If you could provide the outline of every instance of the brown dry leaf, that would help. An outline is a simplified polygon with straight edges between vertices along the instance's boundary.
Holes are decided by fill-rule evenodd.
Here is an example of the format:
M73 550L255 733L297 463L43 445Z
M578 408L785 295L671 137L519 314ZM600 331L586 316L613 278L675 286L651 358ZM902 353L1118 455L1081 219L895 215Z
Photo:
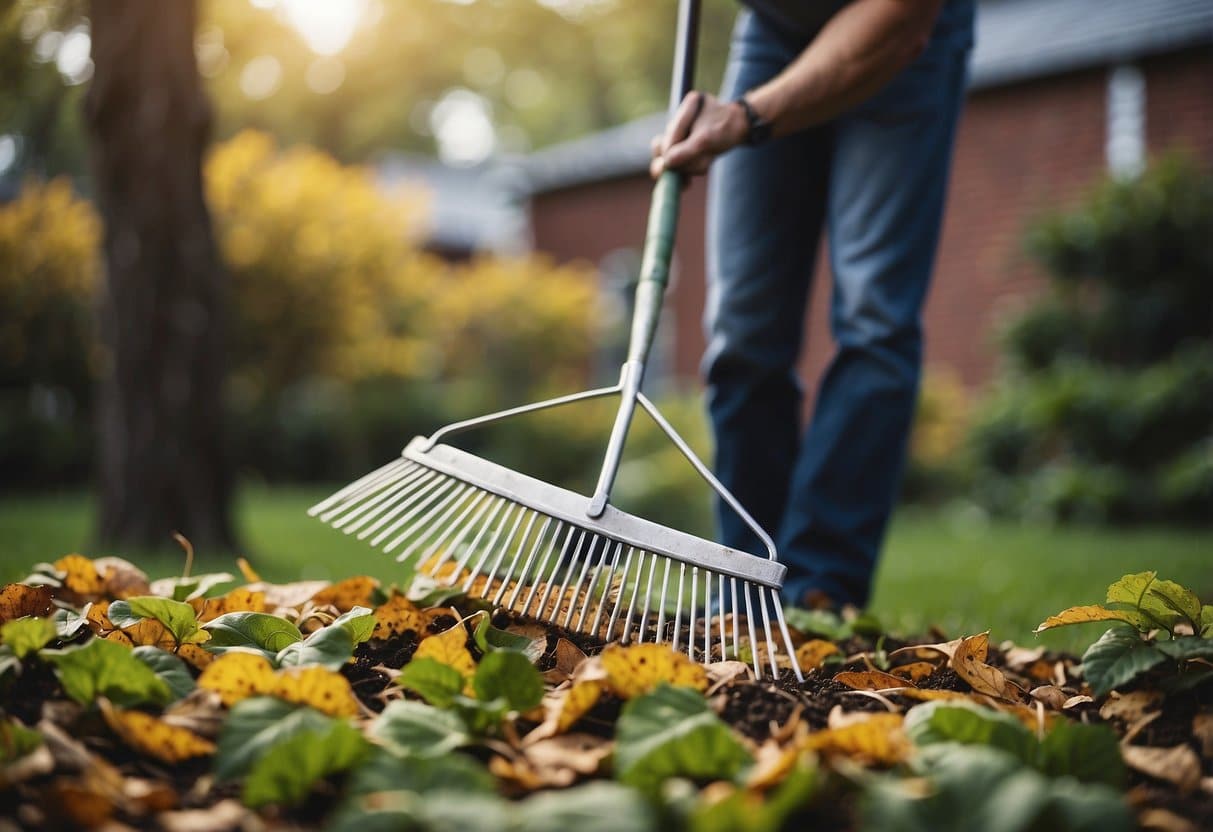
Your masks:
M1213 758L1213 711L1203 711L1195 715L1193 719L1192 732L1200 744L1202 757Z
M339 673L320 666L310 666L280 671L277 675L271 694L289 702L307 705L332 716L356 716L359 711L358 702L347 679Z
M915 657L928 660L937 655L942 655L951 659L957 647L967 640L970 644L969 648L979 661L985 661L988 655L988 632L973 636L959 638L946 642L918 645L912 645L892 651L888 654L890 658L902 655L911 655Z
M44 743L34 750L0 767L0 793L18 784L34 778L43 776L53 772L55 765L55 759Z
M383 604L374 609L375 625L373 638L384 639L412 631L420 636L425 634L428 622L423 612L419 609L401 593L394 592Z
M327 587L329 582L314 580L297 582L286 584L275 584L263 582L257 582L246 585L244 589L254 592L260 592L264 594L264 600L267 610L275 610L281 608L298 608L311 599L314 595Z
M357 606L370 606L372 593L380 585L377 579L367 576L355 576L338 582L316 593L311 599L317 605L331 605L343 613L351 610Z
M160 813L156 819L158 826L167 832L227 832L244 828L247 821L251 820L252 812L245 808L237 799L227 798L207 808L175 811Z
M765 790L781 784L795 765L801 753L798 748L787 748L769 738L759 747L754 755L754 763L747 773L745 784L748 788L756 790Z
M79 554L69 554L54 562L54 567L58 570L64 572L63 587L70 593L81 599L95 598L103 593L105 588L105 582L92 560Z
M832 642L820 639L810 639L796 649L796 658L802 670L807 671L819 668L826 657L840 653L839 648Z
M1093 703L1094 701L1093 697L1086 695L1076 695L1068 698L1063 704L1063 710L1066 710L1074 708L1082 704Z
M1201 832L1195 824L1183 817L1165 809L1154 807L1143 810L1138 816L1137 820L1140 829L1156 832Z
M977 649L984 657L988 643L988 633L961 640L956 648L950 661L950 666L975 692L1013 701L1020 701L1024 692L1016 685L1008 680L1000 670L984 663L983 659L977 658Z
M241 587L232 590L221 596L213 598L197 598L188 602L194 609L199 622L204 623L225 614L236 612L252 612L263 613L268 611L264 593Z
M911 745L903 730L901 714L882 713L870 715L866 720L837 729L828 729L809 734L803 744L805 749L817 751L828 755L839 754L872 763L891 765L906 760L911 751Z
M910 688L903 688L896 691L897 695L920 701L951 700L959 700L972 701L971 694L948 690L937 690Z
M128 561L118 557L108 556L93 560L93 567L102 578L104 595L114 599L123 599L133 596L145 595L149 593L149 583L146 573Z
M1032 689L1028 694L1032 699L1038 701L1055 710L1061 710L1066 702L1071 696L1056 686L1048 685L1043 685Z
M170 764L197 757L212 755L216 749L214 743L182 727L171 725L151 715L138 711L117 709L103 697L98 702L102 715L109 726L128 746L140 752Z
M276 685L274 670L268 660L259 654L236 651L229 651L216 659L205 668L197 680L197 687L218 693L223 704L229 707L248 697L269 694Z
M19 583L13 583L4 586L0 591L0 624L27 616L48 617L51 613L53 606L53 593L50 587L42 586L32 586Z
M467 680L474 674L476 667L475 662L467 648L467 631L463 623L460 622L443 632L424 639L416 649L413 658L430 658L455 669Z
M917 661L891 668L889 672L895 676L904 678L914 683L916 683L930 675L936 670L936 666L930 662L922 661Z
M1051 663L1043 659L1031 663L1025 667L1019 669L1021 673L1033 681L1044 684L1053 684L1057 687L1058 676L1055 663ZM1064 674L1061 680L1064 681Z
M1012 670L1021 670L1041 660L1047 649L1043 646L1028 648L1016 645L1009 641L1002 642L1001 648L1004 652L1004 660L1008 668Z
M708 678L705 668L681 653L675 652L669 645L646 643L627 646L612 645L603 650L599 658L606 673L606 684L612 692L624 699L629 699L650 692L663 682L678 686L691 687L703 693L708 687Z
M556 736L526 745L522 751L522 758L545 785L560 787L570 785L580 776L593 775L598 771L602 763L611 754L613 743L609 740L593 734L575 733Z
M858 690L884 690L892 688L913 687L912 681L908 683L906 679L878 670L869 670L867 671L845 671L834 675L833 680L850 688Z
M542 674L547 683L555 685L565 681L571 677L576 669L587 657L585 653L572 642L564 638L559 638L554 649L554 666Z
M184 698L174 703L163 713L161 719L167 724L187 729L198 735L208 739L215 739L220 732L226 718L221 695L215 691L197 687Z
M709 681L709 687L705 694L710 696L736 679L750 680L753 676L753 672L749 664L738 661L729 660L711 663L705 667Z
M1199 757L1188 745L1182 744L1168 748L1162 748L1122 744L1121 751L1126 764L1132 768L1151 777L1171 783L1184 792L1192 791L1200 785L1201 777L1201 765Z
M1139 690L1126 693L1113 691L1100 709L1100 716L1105 720L1116 720L1126 723L1133 723L1149 712L1157 709L1161 706L1163 697L1161 692L1156 690Z
M111 820L117 808L113 797L107 789L102 788L86 773L78 778L59 777L51 783L48 789L48 798L46 808L58 819L70 821L75 828L92 829L100 827Z

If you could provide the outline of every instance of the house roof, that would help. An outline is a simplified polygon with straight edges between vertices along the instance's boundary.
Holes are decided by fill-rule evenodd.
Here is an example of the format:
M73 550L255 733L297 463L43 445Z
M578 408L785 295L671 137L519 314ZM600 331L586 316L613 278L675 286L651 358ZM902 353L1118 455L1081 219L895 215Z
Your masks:
M976 42L971 63L970 90L985 89L1097 66L1104 66L1213 42L1213 3L1208 0L980 0L976 28ZM649 157L649 140L664 127L665 113L655 114L532 154L521 163L528 193L538 193L636 174L646 168Z

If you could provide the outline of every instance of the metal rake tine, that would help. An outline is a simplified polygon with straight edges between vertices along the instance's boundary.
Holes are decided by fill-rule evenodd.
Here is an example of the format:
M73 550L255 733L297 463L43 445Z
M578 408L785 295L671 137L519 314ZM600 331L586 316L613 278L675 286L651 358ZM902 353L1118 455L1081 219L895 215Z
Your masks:
M350 483L308 509L308 515L315 517L333 505L344 500L347 496L373 483L390 475L400 468L409 468L417 465L407 458L397 458Z
M365 503L357 514L365 515L358 522L346 529L348 534L358 530L369 521L378 517L376 521L359 533L358 538L364 539L408 507L413 501L422 497L431 489L438 486L442 481L442 477L438 473L420 466L418 471L412 473L398 483L376 495ZM341 518L343 525L349 518Z
M688 610L689 615L687 641L687 654L690 659L695 660L693 655L695 636L695 627L697 616L698 567L692 567L691 574L691 598Z
M486 580L484 598L489 599L489 591L506 556L513 542L514 534L517 530L517 524L511 531L510 536L502 547ZM521 538L519 539L517 553L514 558L515 563L524 547L539 514L532 510ZM503 573L502 583L504 587L505 578ZM498 601L494 600L490 603L496 605Z
M731 590L731 611L732 615L733 655L740 658L740 608L738 602L738 580L735 576L730 578Z
M578 632L585 632L584 627L586 617L593 602L593 591L601 574L601 570L605 564L611 541L605 538L597 537L596 539L602 541L602 546L597 565L593 568L589 585L587 586L585 602L582 607L576 628Z
M573 586L573 593L569 596L568 609L562 627L567 630L571 628L572 619L576 605L576 600L579 594L593 557L593 548L598 537L590 533L590 545L582 562L577 583ZM579 559L583 542L587 533L583 530L578 542L577 549L574 555L574 560ZM562 598L565 592L562 586Z
M681 628L683 605L686 563L679 561L678 594L675 609L675 613L674 630L671 641L671 646L673 650L678 651L681 637Z
M724 574L718 574L718 589L720 602L718 613L720 656L721 661L726 660L727 656L726 633L726 613L725 609L726 605L725 578Z
M465 524L462 520L470 514L489 496L489 492L473 488L474 494L465 504L459 515L447 525L445 531L435 539L417 559L417 564L424 564L454 535L456 530L460 532L461 537L466 537L468 533L479 520L485 509L489 507L489 503L485 503L479 513ZM418 547L428 535L422 535L404 552L397 555L397 560L408 560L410 549ZM427 571L434 571L451 558L449 554L443 553L442 558ZM433 524L436 531L443 522ZM450 508L452 512L460 503Z
M469 574L462 588L465 593L469 591L471 586L495 548L502 532L509 522L510 515L518 508L514 521L513 529L510 533L511 539L525 513L525 508L507 499L507 508L489 543L480 557L475 567Z
M458 485L458 481L439 475L429 481L419 490L397 503L372 526L360 532L359 539L365 539L378 529L378 534L371 538L370 544L375 547L432 503L440 498ZM391 523L381 529L389 520Z
M776 592L774 602L775 610L779 626L789 658L792 668L799 682L803 682L804 679L785 619L781 600Z
M535 540L534 545L523 566L521 576L514 576L514 589L506 606L512 610L523 588L530 575L530 571L553 520L550 516L548 516ZM557 521L552 538L553 542L558 537L564 521Z
M772 591L764 587L760 592L759 597L760 605L762 613L768 654L774 679L779 679L779 673L769 612L767 608L767 592Z
M464 542L473 528L478 529L473 545L492 522L504 501L504 498L497 497L488 501L477 511L475 516L466 524L460 534L452 540L450 545L440 556L433 566L433 570L435 573L445 565ZM481 520L492 508L493 512L482 525ZM456 574L462 569L462 565L457 565L451 574ZM421 559L423 563L428 555ZM490 496L486 491L484 496Z
M637 567L630 599L625 617L623 630L621 636L621 642L626 644L629 640L633 616L642 578L646 560L646 554L645 550L639 550Z
M406 494L418 481L434 479L429 474L437 475L420 465L414 470L410 471L379 485L369 488L321 515L320 519L336 528L341 528L404 491Z
M705 595L704 618L704 648L703 659L704 663L710 663L711 659L711 611L713 607L712 596L712 574L705 569Z
M565 525L563 521L558 521L557 526L552 535L544 555L536 567L535 580L530 582L530 587L519 614L526 616L542 580L545 568L550 564L552 555L556 550L557 543ZM554 582L554 570L551 570L546 584L545 597ZM558 567L560 560L563 556L564 549L562 548L557 559L556 567ZM571 536L572 526L569 526L569 531L565 541L565 546Z
M547 607L553 588L556 584L556 576L569 550L569 546L572 541L574 532L579 528L570 524L556 563L540 601L536 616L541 618L546 617ZM562 599L571 573L572 561L565 568L565 573L558 598ZM579 540L584 536L585 532L581 530ZM556 606L559 611L559 599Z
M668 585L670 574L671 560L668 558L664 558L664 574L658 608L658 614L656 638L656 643L663 643L665 640L665 622L667 599Z
M424 564L427 560L449 537L475 508L489 494L473 487L470 495L464 494L471 499L457 499L435 522L426 526L425 531L400 553L395 560L403 562L430 537L442 531L418 560L418 564ZM454 520L449 519L459 511Z
M753 663L756 679L762 679L762 674L759 665L757 642L754 626L752 606L751 590L748 584L744 589L745 597L746 617L749 634L751 656Z
M610 641L616 623L621 610L626 587L627 578L630 572L632 560L636 550L634 546L629 546L625 560L619 588L614 606L610 615L605 636L605 640Z
M590 632L598 636L601 619L612 589L613 580L623 546L623 542L616 542L610 565L600 594L596 612Z
M646 630L646 626L651 606L651 601L654 577L657 570L658 557L652 554L649 560L649 570L646 585L644 604L643 610L638 625L638 643L643 643Z
M402 530L399 535L382 548L385 553L389 553L404 542L419 529L429 529L431 520L453 502L461 499L473 486L460 483L452 490L445 492L442 497L433 504L426 513ZM401 562L399 556L396 561Z

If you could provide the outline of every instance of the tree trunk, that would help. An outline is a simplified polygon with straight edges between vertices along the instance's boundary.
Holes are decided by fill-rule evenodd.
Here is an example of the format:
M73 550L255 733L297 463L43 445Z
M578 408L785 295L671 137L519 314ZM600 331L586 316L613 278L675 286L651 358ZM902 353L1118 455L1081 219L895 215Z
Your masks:
M217 257L201 179L202 156L210 133L210 108L197 71L193 44L196 12L194 0L93 0L90 17L94 74L85 106L97 200L104 222L105 277L98 298L99 331L104 349L98 394L100 541L112 546L158 548L170 545L172 531L179 531L201 547L233 547L229 505L231 481L222 432L223 316L225 277Z

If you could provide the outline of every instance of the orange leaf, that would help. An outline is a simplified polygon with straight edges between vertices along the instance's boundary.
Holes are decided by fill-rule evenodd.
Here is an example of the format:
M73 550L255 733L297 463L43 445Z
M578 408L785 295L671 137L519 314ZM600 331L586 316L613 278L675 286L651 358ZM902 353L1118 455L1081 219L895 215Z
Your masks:
M238 612L267 612L265 594L259 591L252 591L244 587L234 589L222 596L214 598L198 598L188 601L195 610L199 622L207 622L227 613Z
M867 671L847 671L836 674L833 680L853 689L862 690L880 690L913 686L912 682L897 676L877 670Z
M103 717L112 730L131 748L169 764L192 758L214 754L215 744L182 727L171 725L151 715L138 711L127 711L115 708L104 698L99 703Z
M211 664L215 659L215 655L209 652L197 644L183 644L178 648L177 655L196 669L203 670Z
M912 682L917 682L928 676L936 670L936 666L930 662L920 661L906 664L891 668L890 672L894 675L910 680Z
M840 652L838 647L831 642L819 639L811 639L800 646L796 651L797 660L802 670L808 671L820 667L825 658Z
M341 581L317 592L311 599L317 605L329 604L335 607L342 612L347 612L358 606L370 606L372 593L378 587L379 583L376 579L368 576L356 576Z
M401 593L393 593L385 602L373 611L376 623L373 638L384 639L411 631L423 637L428 623L422 612Z
M427 638L420 643L415 652L413 658L430 658L455 669L467 680L475 673L476 665L466 646L468 632L461 622L441 633Z
M51 588L44 586L32 586L13 582L0 589L0 623L28 616L47 617L51 614L53 594Z
M332 716L355 716L358 712L358 704L348 680L339 673L320 666L308 666L278 672L271 694L289 702L307 705Z
M891 765L903 761L909 756L911 745L904 733L901 714L874 714L865 720L834 729L828 729L810 734L804 740L804 748L827 754L838 754L858 758L868 762Z
M690 660L685 654L674 651L669 645L646 643L627 646L610 645L601 653L600 659L606 674L606 684L611 691L621 698L628 699L653 691L661 681L674 685L691 687L702 692L708 688L708 676L703 666Z
M950 665L962 679L972 687L974 691L994 697L1013 700L1022 699L1023 691L1008 680L1002 672L978 659L973 648L980 647L983 656L988 643L986 634L962 640L956 648L951 660Z
M229 707L248 697L267 694L274 690L276 682L273 669L268 660L259 654L235 651L229 651L218 657L203 670L197 681L197 687L218 692L222 702Z

